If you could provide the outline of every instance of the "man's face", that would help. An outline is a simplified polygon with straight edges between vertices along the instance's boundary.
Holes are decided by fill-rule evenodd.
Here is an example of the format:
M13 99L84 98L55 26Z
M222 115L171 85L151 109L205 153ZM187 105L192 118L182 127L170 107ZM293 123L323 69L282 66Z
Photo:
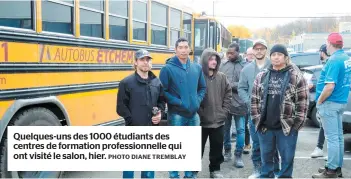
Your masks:
M208 66L210 70L215 70L217 65L217 63L216 56L211 56L208 61Z
M235 48L230 48L227 50L227 54L226 52L228 60L233 61L237 60L239 55L239 54L236 50Z
M278 67L285 65L283 64L287 64L286 63L285 55L283 53L275 52L271 54L271 62L273 66L280 66Z
M150 58L148 57L144 57L139 59L138 58L135 62L135 65L137 69L143 72L147 72L151 70L152 63Z
M189 47L188 42L180 42L178 45L178 47L176 47L176 56L181 59L187 59L189 55L190 51Z
M254 54L253 50L249 49L247 52L246 57L249 62L253 61L255 57Z
M265 58L266 52L267 51L266 47L260 44L257 44L253 49L254 51L254 55L257 60L263 60Z

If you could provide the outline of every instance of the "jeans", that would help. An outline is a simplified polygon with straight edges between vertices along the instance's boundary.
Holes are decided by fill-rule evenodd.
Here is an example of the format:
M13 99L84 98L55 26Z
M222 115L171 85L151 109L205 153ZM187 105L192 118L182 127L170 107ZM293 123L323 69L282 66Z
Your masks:
M168 113L167 118L168 118L168 122L170 126L200 126L200 118L198 114L197 113L191 118L187 118L174 113ZM185 171L184 174L184 178L193 178L196 172L190 171ZM172 178L179 178L179 172L177 171L170 171L169 173L169 177Z
M248 116L250 115L246 115L245 118L245 145L249 145L250 143L250 133L248 127L248 121L250 117Z
M236 138L236 146L235 155L241 155L243 151L245 136L245 120L244 116L240 116L234 115L234 117L236 128L237 133ZM232 119L233 115L231 114L229 114L227 120L225 121L224 132L224 146L225 150L231 150L231 131Z
M248 121L249 125L249 129L252 141L252 153L251 158L254 166L261 165L261 161L260 144L258 135L258 131L256 134L255 126L251 118L251 116L249 116L249 120ZM279 159L278 150L276 150L275 153L273 161L274 163L274 171L275 171L277 175L280 170L280 163Z
M141 174L141 178L154 178L155 174L155 172L153 171L142 171ZM134 178L134 171L123 171L123 178Z
M322 151L323 147L325 140L324 130L322 126L320 128L318 139L317 147L321 149Z
M342 116L346 106L346 104L341 104L327 101L317 106L317 114L320 117L324 131L325 137L327 141L327 146L328 156L327 167L334 170L339 167L343 167L344 147L344 138L343 133Z
M221 126L217 128L202 128L202 157L203 155L205 146L208 138L209 138L210 146L209 157L210 163L209 168L209 172L220 171L220 166L222 162L223 164L224 159L222 151L223 151L223 136L224 126Z
M274 178L274 158L275 152L277 148L281 157L281 169L279 173L278 173L276 177L281 178L292 178L294 160L298 135L298 131L292 129L289 135L285 136L282 129L274 130L267 129L264 133L262 130L257 131L259 139L261 151L262 165L261 173L260 178Z

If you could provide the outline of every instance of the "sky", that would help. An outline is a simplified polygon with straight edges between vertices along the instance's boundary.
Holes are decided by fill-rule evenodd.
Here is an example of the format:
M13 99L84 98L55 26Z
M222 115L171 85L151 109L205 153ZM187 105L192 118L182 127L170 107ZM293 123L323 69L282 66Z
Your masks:
M351 15L351 0L274 0L174 0L188 5L198 12L205 11L207 15L213 15L213 1L215 1L214 5L215 15L226 27L231 24L236 25L243 25L253 30L266 27L270 28L288 23L297 19L291 18L249 18L227 17L230 16L235 16L274 17L313 17L328 16L347 15Z

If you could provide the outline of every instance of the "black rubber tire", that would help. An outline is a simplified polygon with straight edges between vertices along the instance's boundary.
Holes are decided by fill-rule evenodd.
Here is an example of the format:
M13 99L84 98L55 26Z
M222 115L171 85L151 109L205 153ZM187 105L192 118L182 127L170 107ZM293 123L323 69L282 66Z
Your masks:
M17 114L10 122L8 126L62 126L57 116L51 111L45 108L39 107L27 109ZM7 171L7 128L4 134L3 139L0 144L0 178L24 178L22 175L26 174L25 178L38 178L39 172L25 172ZM51 174L44 177L46 178L60 178L63 172L59 171L54 171L47 174Z
M316 107L313 107L311 114L311 119L314 125L314 126L319 128L320 127L320 123L317 118L317 111Z

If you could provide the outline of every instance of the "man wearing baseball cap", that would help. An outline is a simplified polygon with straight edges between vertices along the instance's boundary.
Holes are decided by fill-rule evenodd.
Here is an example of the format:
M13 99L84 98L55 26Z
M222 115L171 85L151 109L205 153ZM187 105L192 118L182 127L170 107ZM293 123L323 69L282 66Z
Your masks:
M313 158L322 157L324 156L323 151L323 146L325 141L325 137L323 128L324 127L320 126L320 130L319 132L317 145L315 149L312 153L311 156ZM327 52L327 48L326 44L323 44L320 48L320 58L321 60L323 65L325 65L328 60L329 56Z
M151 71L151 62L152 58L147 50L142 49L135 52L135 59L134 63L135 73L130 75L125 78L120 82L117 97L117 114L124 118L126 126L146 126L159 125L161 118L161 112L163 112L165 108L165 101L163 93L162 86L160 81ZM154 171L141 171L141 178L154 178ZM134 178L134 171L123 171L123 178Z
M347 103L350 87L351 63L351 59L348 55L344 53L343 46L343 37L338 33L331 33L327 39L327 50L331 55L327 63L323 68L318 82L316 87L317 115L319 115L327 141L328 155L328 160L324 170L322 169L318 169L321 173L313 175L312 178L336 178L342 175L341 169L343 164L344 148L344 142L342 120L342 116Z
M259 39L254 42L253 47L254 60L249 64L244 67L241 73L238 86L238 92L240 97L246 104L248 108L248 114L249 112L248 118L249 130L253 143L252 150L252 154L251 158L254 166L254 170L250 178L256 178L260 176L261 166L261 161L260 146L258 136L255 130L255 126L252 120L250 115L251 103L251 94L255 79L258 73L268 68L271 63L269 59L268 59L266 55L267 51L267 45L266 41L262 39ZM279 159L277 151L274 156L275 167L275 171L278 172L279 170Z

